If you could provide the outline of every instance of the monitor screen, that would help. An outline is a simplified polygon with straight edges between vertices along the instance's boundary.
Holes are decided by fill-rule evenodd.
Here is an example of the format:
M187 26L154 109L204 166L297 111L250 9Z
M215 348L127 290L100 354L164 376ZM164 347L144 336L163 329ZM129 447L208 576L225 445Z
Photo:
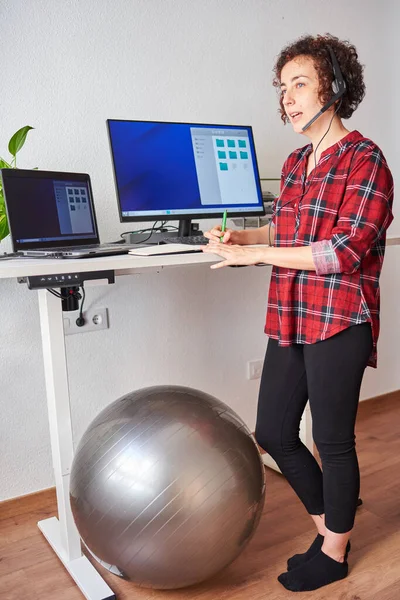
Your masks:
M89 176L85 174L78 174L28 170L16 170L6 169L1 172L10 228L15 249L76 245L76 243L97 242L98 238Z
M107 120L121 221L137 221L183 219L220 217L225 210L231 216L264 215L264 210L252 130L251 126L219 125L117 120Z

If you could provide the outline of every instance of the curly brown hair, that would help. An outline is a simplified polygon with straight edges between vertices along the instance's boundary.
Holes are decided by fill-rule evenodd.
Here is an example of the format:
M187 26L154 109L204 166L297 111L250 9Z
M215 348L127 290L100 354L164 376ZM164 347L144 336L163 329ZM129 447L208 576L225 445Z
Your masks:
M319 80L319 100L323 106L332 96L332 83L334 78L331 59L328 48L330 46L336 57L346 84L346 90L337 113L339 117L346 119L352 115L365 95L365 87L363 75L363 68L358 59L358 55L355 47L347 41L342 41L330 34L314 36L306 35L284 48L279 55L273 70L275 75L273 85L278 88L281 84L280 78L282 69L286 63L299 56L306 56L312 58ZM280 113L282 121L286 124L289 120L284 108L282 95L280 95Z

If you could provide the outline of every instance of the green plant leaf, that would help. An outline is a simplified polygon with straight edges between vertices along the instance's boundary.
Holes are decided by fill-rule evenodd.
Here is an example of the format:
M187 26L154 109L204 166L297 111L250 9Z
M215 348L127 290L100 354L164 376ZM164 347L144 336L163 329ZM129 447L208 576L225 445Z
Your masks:
M4 239L9 233L9 230L7 218L5 206L4 198L1 188L0 191L0 240Z
M21 149L25 142L27 134L30 130L35 128L29 126L24 126L13 135L9 142L8 149L11 155L16 156L17 152Z
M9 230L8 223L6 215L2 215L1 217L0 215L0 240L4 239L8 234L9 236Z
M0 157L0 168L12 168L11 164L7 163L5 160Z

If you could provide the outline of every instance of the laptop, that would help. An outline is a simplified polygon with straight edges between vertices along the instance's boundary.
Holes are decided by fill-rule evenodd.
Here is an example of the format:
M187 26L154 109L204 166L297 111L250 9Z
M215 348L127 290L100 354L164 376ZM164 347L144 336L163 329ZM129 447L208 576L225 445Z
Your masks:
M54 258L82 258L126 254L136 245L131 244L100 244L89 174L13 169L1 169L2 184L13 248L14 252L24 256Z

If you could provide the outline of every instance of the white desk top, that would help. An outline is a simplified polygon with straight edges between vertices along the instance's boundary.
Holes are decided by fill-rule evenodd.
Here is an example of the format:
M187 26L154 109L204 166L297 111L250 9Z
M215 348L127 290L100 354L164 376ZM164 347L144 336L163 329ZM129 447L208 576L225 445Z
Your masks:
M105 270L114 270L116 276L125 275L150 268L154 269L166 267L192 265L212 263L222 260L219 256L198 252L194 253L143 257L130 255L122 255L83 259L32 259L20 258L0 261L0 279L52 274L82 272L89 272ZM387 246L400 245L400 238L393 237L387 240Z
M82 272L89 272L105 270L114 270L116 275L127 275L145 269L154 269L166 267L192 265L212 263L222 260L219 256L199 252L195 253L144 257L129 255L122 255L84 259L32 259L20 258L0 261L0 279L52 274ZM396 237L389 238L387 240L387 246L400 245L400 238Z
M114 270L116 276L123 275L150 268L154 269L166 267L192 265L219 262L221 257L200 252L183 254L150 256L150 257L126 255L108 256L96 258L78 259L31 259L25 258L0 261L0 278L13 278L40 275L101 271L106 270Z

